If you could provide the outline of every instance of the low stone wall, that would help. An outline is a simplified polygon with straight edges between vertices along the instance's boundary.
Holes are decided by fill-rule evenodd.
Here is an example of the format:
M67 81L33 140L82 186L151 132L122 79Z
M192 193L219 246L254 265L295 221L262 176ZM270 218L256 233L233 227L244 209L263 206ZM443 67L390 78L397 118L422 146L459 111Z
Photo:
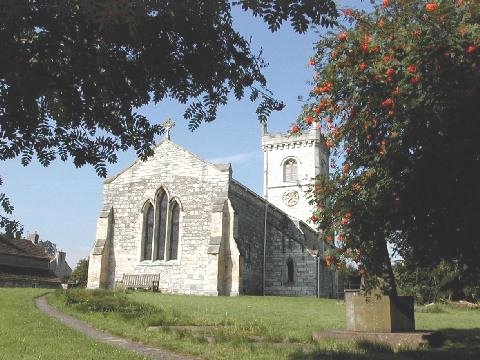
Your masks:
M23 281L19 280L20 281L0 281L0 288L46 288L57 289L61 288L61 284L56 284L46 283L30 280Z

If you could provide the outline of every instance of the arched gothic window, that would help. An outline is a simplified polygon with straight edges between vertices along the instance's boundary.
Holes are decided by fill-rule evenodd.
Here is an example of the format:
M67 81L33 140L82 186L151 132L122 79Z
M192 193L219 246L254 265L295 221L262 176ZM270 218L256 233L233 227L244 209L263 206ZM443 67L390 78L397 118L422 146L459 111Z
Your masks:
M145 209L144 226L143 239L144 243L143 252L143 260L151 260L152 256L153 233L154 223L154 209L150 202Z
M284 182L296 182L298 178L298 172L297 161L294 159L287 159L284 163Z
M169 250L168 255L168 260L173 260L177 259L178 255L179 230L180 207L176 201L174 201L171 208L170 227Z
M288 283L293 283L294 281L294 264L292 259L290 257L287 261L287 279Z
M156 229L156 246L157 252L156 259L160 260L164 260L165 256L165 249L167 226L168 200L166 192L161 192L159 196L157 196L157 201L156 206L157 210Z
M143 211L144 217L142 235L142 260L174 260L178 259L180 216L181 207L178 201L169 201L167 192L162 190L156 196L154 205L150 202L145 206Z

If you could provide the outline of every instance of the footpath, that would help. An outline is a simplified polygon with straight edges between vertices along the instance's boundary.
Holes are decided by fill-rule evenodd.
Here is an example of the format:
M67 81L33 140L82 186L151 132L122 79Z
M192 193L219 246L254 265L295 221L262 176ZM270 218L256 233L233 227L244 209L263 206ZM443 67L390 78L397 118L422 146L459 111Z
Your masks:
M130 341L113 335L105 331L95 329L87 323L60 312L48 305L45 295L36 299L35 302L38 309L49 316L58 320L67 326L76 330L97 341L122 348L131 351L135 352L150 359L161 360L195 360L195 358L184 355L177 354L163 349L149 346L139 343Z

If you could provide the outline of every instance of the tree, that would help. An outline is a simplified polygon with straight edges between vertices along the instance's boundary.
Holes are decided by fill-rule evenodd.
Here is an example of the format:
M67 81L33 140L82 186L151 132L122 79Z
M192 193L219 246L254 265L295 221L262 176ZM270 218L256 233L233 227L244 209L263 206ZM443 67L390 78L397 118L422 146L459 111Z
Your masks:
M87 283L88 275L88 266L89 262L88 259L82 259L80 260L79 260L76 267L72 272L68 280L69 285L73 287L86 287Z
M260 101L256 112L262 122L273 111L283 109L283 104L272 97L261 70L266 65L260 54L253 54L249 43L232 27L231 4L227 1L217 1L47 0L20 1L4 0L0 6L0 161L20 157L23 165L27 165L35 155L44 167L57 157L64 161L71 157L77 167L90 163L101 177L106 175L106 164L116 162L116 151L133 148L143 160L151 154L155 135L163 132L162 126L137 113L138 108L152 101L158 103L167 98L174 99L186 105L185 118L189 120L190 129L195 129L204 121L214 121L218 106L226 104L230 93L237 99L247 96L253 101ZM232 3L262 18L274 32L286 21L290 21L295 31L302 33L311 25L329 26L334 23L337 13L333 0L259 1L243 0ZM5 214L0 216L0 226L12 232L19 226L6 217L13 209L5 194L0 194L0 204Z
M38 246L44 249L45 253L50 256L55 256L57 252L57 248L56 244L48 240L41 240L38 242Z
M441 261L438 265L427 267L419 267L406 261L399 261L394 264L394 272L400 293L413 294L417 303L430 303L445 300L466 300L478 302L480 299L480 282L478 277L467 276L458 262L449 262Z
M359 271L364 275L364 290L380 287L386 293L396 295L396 288L387 246L415 266L435 266L442 261L459 263L465 276L477 276L479 269L480 239L477 226L480 215L480 123L477 118L480 111L480 4L476 1L455 1L385 0L370 13L347 9L342 10L349 25L329 33L318 42L315 55L310 61L316 72L311 92L311 100L290 131L294 134L313 126L320 126L332 155L331 174L317 179L312 187L311 200L318 207L311 219L322 229L326 241L336 241L337 251L328 259L333 265L349 258L357 263Z
M0 229L4 229L5 235L11 238L18 238L15 233L23 230L22 226L20 225L18 221L9 219L6 215L12 214L14 208L9 199L5 193L0 193L0 211L3 211L4 214L0 213ZM0 175L0 187L3 185L3 181Z

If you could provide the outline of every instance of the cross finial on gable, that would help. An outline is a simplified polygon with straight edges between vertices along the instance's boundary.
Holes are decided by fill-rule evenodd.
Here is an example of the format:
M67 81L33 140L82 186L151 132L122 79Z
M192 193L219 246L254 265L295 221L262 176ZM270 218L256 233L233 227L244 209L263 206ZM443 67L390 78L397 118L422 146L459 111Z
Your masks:
M171 140L170 139L170 133L171 129L175 126L175 122L173 122L169 117L163 124L163 126L165 130L165 139Z

